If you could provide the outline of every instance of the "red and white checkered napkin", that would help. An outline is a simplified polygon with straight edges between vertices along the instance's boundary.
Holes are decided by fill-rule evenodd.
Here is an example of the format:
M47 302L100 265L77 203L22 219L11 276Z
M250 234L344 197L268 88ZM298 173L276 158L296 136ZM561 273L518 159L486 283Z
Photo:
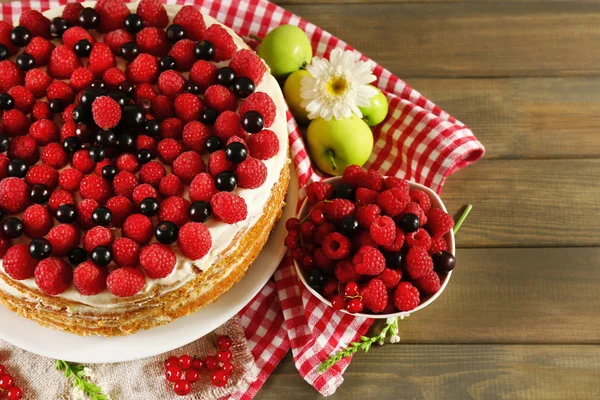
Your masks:
M296 366L301 375L323 395L331 395L343 381L342 374L351 360L346 358L324 373L317 373L318 365L329 355L365 333L372 322L333 311L311 295L299 282L290 260L285 259L275 274L275 283L269 282L257 296L239 315L260 372L259 379L243 391L236 393L230 399L252 399L291 346ZM391 106L388 118L375 131L375 145L373 153L365 167L377 169L383 174L401 177L426 185L439 192L446 178L451 174L477 160L483 155L484 149L469 129L378 64L373 71L378 78L377 86L386 93ZM316 56L327 57L332 49L337 47L353 51L357 59L368 60L365 56L323 30L293 14L265 0L202 0L190 1L166 0L168 4L193 4L243 36L255 35L263 38L270 30L281 24L294 24L303 29L311 40ZM309 182L321 179L312 166L296 123L288 113L289 137L294 164L298 172L300 187L304 188ZM55 1L26 1L2 4L1 19L11 20L20 13L21 9L34 8L45 10L57 5ZM59 0L59 4L65 4L67 0ZM301 189L301 198L306 192Z

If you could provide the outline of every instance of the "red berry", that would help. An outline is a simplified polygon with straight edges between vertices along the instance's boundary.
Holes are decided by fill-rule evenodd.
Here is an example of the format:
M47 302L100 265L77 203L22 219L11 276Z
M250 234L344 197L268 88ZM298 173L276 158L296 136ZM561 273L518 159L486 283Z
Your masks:
M12 376L7 374L0 376L0 389L7 390L14 385L14 380Z
M147 216L140 214L132 214L124 221L122 230L122 234L127 237L135 241L139 244L145 244L149 242L153 235L153 225L151 220Z
M350 255L351 243L349 239L341 234L337 232L332 232L326 236L322 244L322 248L325 255L329 258L333 260L340 260L345 258Z
M266 71L266 68L264 63L254 51L247 49L240 49L234 56L228 66L233 69L237 77L246 77L252 80L257 87L259 85Z
M107 279L107 287L110 292L119 297L130 297L135 295L145 286L145 279L144 274L135 268L128 267L124 267L113 270L109 275Z
M159 29L155 27L146 27L136 34L136 41L139 48L139 52L143 53L147 53L157 57L163 57L169 50L170 45L168 41L166 33L163 29ZM159 80L159 86L160 84L160 78Z
M178 358L180 369L181 367L184 371L185 370L191 367L192 362L192 358L188 355L183 355Z
M233 373L234 369L234 365L230 362L223 362L220 369L225 373L225 374L230 375Z
M189 5L182 7L175 16L173 22L175 24L181 25L184 29L188 36L193 40L199 40L203 39L205 29L206 29L204 20L202 15L196 7Z
M175 43L171 48L169 55L174 58L177 70L182 71L189 71L196 60L194 55L194 51L195 41L188 39L183 39Z
M203 223L189 222L181 227L178 234L178 242L180 249L185 256L193 260L196 260L201 258L208 253L212 245L212 240L210 232Z
M219 348L217 351L217 357L220 362L227 362L231 361L232 357L232 353L230 349L228 348Z
M345 297L352 297L357 296L359 292L359 288L357 283L355 282L349 282L345 285L343 293Z
M158 28L165 28L169 21L168 17L167 12L163 4L158 0L142 0L138 5L136 13L140 16L145 26L154 26Z
M173 366L177 367L178 365L179 367L179 358L175 356L170 356L165 362L165 368L167 369Z
M407 282L401 282L396 289L394 293L394 304L398 310L406 312L406 311L410 311L417 307L420 303L420 295L418 289L414 287L411 283Z
M73 50L62 44L54 49L51 54L48 66L48 71L50 75L57 79L69 79L75 70L80 67L80 62Z
M353 264L357 272L363 275L378 275L385 269L385 259L382 253L376 248L372 246L362 246L352 259Z
M107 269L102 267L97 266L91 262L86 261L78 266L73 273L73 282L79 293L85 296L89 296L97 294L103 291L106 286Z
M113 257L114 261L119 265L123 267L127 266L132 267L138 264L139 260L140 252L140 248L138 244L134 241L128 238L123 237L114 241L112 245Z
M23 392L21 388L17 386L13 386L6 392L7 400L18 400L22 398Z
M447 213L440 209L431 209L427 214L427 229L431 232L432 236L436 237L440 237L444 235L450 231L454 227L454 222L451 216Z
M73 277L72 269L64 260L52 257L50 257L39 262L35 270L35 281L38 287L45 293L52 296L60 294L69 288Z
M177 366L171 366L166 369L165 377L166 376L167 381L172 382L176 382L180 380L182 376L183 373L181 369Z
M191 383L195 383L199 381L200 377L200 375L198 371L196 369L190 368L185 373L185 379Z
M24 280L33 277L37 261L30 255L27 244L17 244L9 247L4 256L2 264L7 275L16 280Z
M344 309L345 305L345 300L344 296L338 294L333 297L331 301L332 307L337 311Z
M121 118L121 109L118 103L110 97L106 96L97 97L92 104L92 112L94 121L100 128L105 129L114 128L119 122Z
M225 371L221 370L219 370L212 373L211 381L213 385L218 387L222 387L226 385L228 381L228 375Z
M384 284L381 280L375 278L370 281L362 288L360 293L362 298L363 304L365 307L375 313L382 312L386 307L388 303L388 297L387 290Z
M233 224L245 220L247 216L247 206L245 200L237 194L229 192L219 192L211 198L210 203L213 213L219 220L228 224Z
M205 31L203 39L213 44L215 48L215 52L214 61L224 61L233 57L237 49L232 37L223 27L217 24L213 24Z
M201 371L204 367L204 363L202 359L198 358L194 358L192 361L192 368L198 371Z
M228 336L219 336L216 341L216 345L221 349L225 348L226 349L230 348L233 342L232 341Z
M155 83L158 78L159 72L158 60L150 54L143 53L139 55L131 62L127 66L126 74L129 80L134 84L147 83Z
M289 218L286 222L286 228L288 232L290 231L297 230L300 225L300 222L298 218Z
M140 255L140 264L146 271L149 277L153 279L158 279L167 277L173 270L176 264L176 255L170 247L161 244L155 243L142 248ZM189 368L187 367L182 367L183 368Z
M312 221L309 220L305 221L301 224L301 230L302 236L307 237L313 236L312 235L316 228L316 224Z
M94 8L98 13L100 22L98 29L99 32L104 33L123 27L125 20L130 13L130 11L122 0L99 0L96 4Z
M208 371L216 371L218 368L219 363L218 359L214 356L207 356L204 363Z
M231 90L219 84L208 87L206 91L205 90L204 100L207 106L221 113L228 110L235 111L237 107L237 98Z
M299 243L298 238L292 235L290 235L288 234L284 240L286 247L288 247L290 249L294 249L298 247Z
M246 98L239 108L239 113L242 117L247 111L257 111L264 117L264 127L267 128L272 125L275 119L277 112L276 106L271 98L267 93L261 92L255 92Z
M49 39L50 37L50 20L40 12L36 10L31 9L22 11L19 20L19 25L23 26L29 29L33 37L40 36Z
M349 300L346 305L346 310L351 313L358 313L362 311L364 307L362 302L360 298L356 298Z
M254 189L259 187L266 181L267 175L267 169L264 163L260 160L249 157L244 161L236 166L237 185L241 188Z

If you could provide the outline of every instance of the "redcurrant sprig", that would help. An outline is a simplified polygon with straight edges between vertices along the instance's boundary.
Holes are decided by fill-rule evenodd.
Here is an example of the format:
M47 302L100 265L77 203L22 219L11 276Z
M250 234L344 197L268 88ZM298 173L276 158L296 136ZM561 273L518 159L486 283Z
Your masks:
M7 372L4 366L0 363L0 398L6 397L7 400L18 400L22 398L23 392L21 388L15 385L14 378L10 375L5 372Z

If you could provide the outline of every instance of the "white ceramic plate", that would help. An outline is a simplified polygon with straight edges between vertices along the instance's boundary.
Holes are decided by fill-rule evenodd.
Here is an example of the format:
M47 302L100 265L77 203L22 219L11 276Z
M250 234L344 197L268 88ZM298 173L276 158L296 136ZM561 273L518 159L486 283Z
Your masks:
M58 331L43 327L32 321L19 316L0 305L0 337L18 347L45 357L83 363L107 363L129 361L157 355L183 346L211 332L240 311L260 290L270 278L279 264L286 250L283 244L286 234L285 223L287 219L295 216L298 197L298 187L296 173L292 166L291 171L290 184L281 218L273 230L267 243L244 278L213 303L193 314L176 320L172 323L124 337L115 337L107 338L91 336L85 337Z

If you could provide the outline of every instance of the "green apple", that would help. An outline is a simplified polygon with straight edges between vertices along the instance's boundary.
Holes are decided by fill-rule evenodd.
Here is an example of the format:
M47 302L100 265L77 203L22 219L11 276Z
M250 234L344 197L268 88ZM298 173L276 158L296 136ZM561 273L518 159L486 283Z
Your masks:
M311 158L322 171L332 175L341 175L346 167L353 164L361 166L368 160L373 148L373 137L371 128L361 119L354 114L349 118L339 120L333 119L328 121L318 118L311 122L307 130L307 140L308 148Z
M308 114L304 107L301 106L302 98L300 94L301 92L301 81L304 76L310 76L309 72L305 70L299 70L292 73L286 80L283 89L283 94L290 109L296 120L300 124L307 125L310 121L308 118Z
M359 107L359 109L363 115L363 118L370 127L375 126L382 122L386 118L388 111L388 107L389 105L387 99L383 93L379 89L372 85L368 85L374 88L378 93L371 97L369 107Z
M268 33L259 46L257 50L259 56L267 63L271 70L272 75L279 79L284 78L293 72L310 63L312 59L312 48L309 40L304 31L296 26L290 25L282 25Z

